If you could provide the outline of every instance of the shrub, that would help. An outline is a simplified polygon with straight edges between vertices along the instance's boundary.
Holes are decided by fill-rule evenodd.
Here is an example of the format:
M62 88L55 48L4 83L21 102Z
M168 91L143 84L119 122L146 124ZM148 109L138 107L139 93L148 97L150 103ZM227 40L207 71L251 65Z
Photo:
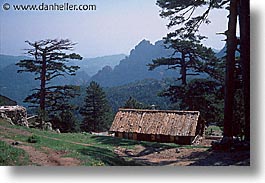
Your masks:
M40 138L38 136L34 135L33 135L29 137L27 141L30 143L36 143L40 141Z

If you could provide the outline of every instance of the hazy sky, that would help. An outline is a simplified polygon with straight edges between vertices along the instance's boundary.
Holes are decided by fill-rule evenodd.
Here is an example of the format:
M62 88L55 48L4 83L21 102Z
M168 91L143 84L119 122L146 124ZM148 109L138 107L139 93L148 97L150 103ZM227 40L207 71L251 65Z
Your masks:
M154 42L163 38L169 30L165 27L168 21L159 17L159 7L155 4L157 0L96 0L92 1L84 0L77 0L73 1L67 0L52 0L0 0L1 4L0 17L0 53L11 55L22 55L27 45L24 41L27 40L32 41L50 38L67 38L79 44L75 47L75 51L85 57L92 57L122 53L129 54L129 51L143 39L147 39L154 43ZM40 3L51 4L56 3L58 4L67 2L74 4L94 4L98 7L96 11L24 11L3 10L2 5L8 2L11 6L15 4L42 4ZM203 26L201 30L203 34L209 36L208 40L204 42L205 45L210 46L216 49L221 49L224 45L223 38L225 37L216 35L216 32L222 32L227 29L227 11L215 11L211 14L212 24L207 26Z

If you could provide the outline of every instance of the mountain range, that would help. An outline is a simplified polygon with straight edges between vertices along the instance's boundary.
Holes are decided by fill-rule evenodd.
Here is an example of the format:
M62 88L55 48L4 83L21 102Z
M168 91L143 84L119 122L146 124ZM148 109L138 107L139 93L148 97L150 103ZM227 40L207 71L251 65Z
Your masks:
M126 55L124 54L119 54L115 55L112 55L99 57L93 58L85 58L80 61L78 61L74 60L69 62L70 65L75 65L80 67L80 72L84 71L87 75L91 77L91 76L95 75L98 71L102 69L106 66L113 68L117 65L118 65L120 61L126 57Z
M176 76L176 71L168 70L166 66L162 66L158 68L153 71L149 71L147 65L151 63L153 59L164 57L168 57L173 54L173 50L166 49L163 41L158 41L154 44L149 43L151 41L143 40L133 49L132 49L128 57L120 61L119 65L116 66L112 69L111 67L107 66L102 69L98 73L91 77L90 81L94 81L98 82L101 86L107 87L118 86L145 79L155 79L160 80L164 78Z
M18 56L0 55L0 94L4 96L8 97L18 102L18 104L22 104L25 97L31 93L31 90L39 86L39 81L34 80L34 73L16 73L19 68L16 64L21 60L29 58L25 56ZM85 58L81 61L71 61L67 64L77 65L81 68L76 72L76 76L71 76L61 77L55 78L51 83L55 85L62 84L86 85L92 74L96 73L106 65L110 65L111 68L118 64L121 59L125 58L126 55L122 54L118 55L112 55L103 57L91 58Z
M85 58L81 61L70 61L69 64L76 65L80 67L80 68L76 74L76 76L56 78L53 82L53 84L73 84L83 86L87 86L90 81L95 81L104 87L117 87L132 83L141 83L140 81L149 79L160 80L174 77L178 77L179 70L169 70L167 66L162 66L152 71L149 72L147 64L151 63L153 59L170 56L174 50L166 49L162 40L153 44L146 40L143 40L131 50L130 54L127 56L123 54L92 58ZM18 67L15 65L19 60L27 58L22 56L14 56L0 55L0 94L18 102L21 106L25 97L30 94L32 89L39 86L39 82L34 80L34 75L31 73L17 73ZM220 57L225 54L224 49L216 54ZM110 88L108 91L112 91ZM137 84L132 85L136 86Z

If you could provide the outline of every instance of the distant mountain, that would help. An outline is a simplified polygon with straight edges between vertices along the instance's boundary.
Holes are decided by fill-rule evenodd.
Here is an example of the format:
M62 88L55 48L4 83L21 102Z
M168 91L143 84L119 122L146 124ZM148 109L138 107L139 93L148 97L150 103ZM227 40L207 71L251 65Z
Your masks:
M219 53L220 51L220 50L213 48L212 49L214 53Z
M226 54L226 46L224 46L220 51L215 54L215 55L217 58L221 58L225 56Z
M12 106L17 105L17 102L9 98L2 95L0 95L0 106Z
M169 83L172 83L174 79L173 78L171 79L163 80L147 79L140 81L135 82L120 86L114 87L108 87L103 89L106 93L108 100L114 111L117 111L120 107L124 106L125 102L131 97L132 97L141 103L148 106L155 105L157 109L169 109L171 103L168 98L164 97L160 97L157 95L163 91L161 90L168 88Z
M105 87L103 88L106 94L106 96L114 112L115 112L124 105L127 100L131 97L132 97L138 101L146 106L148 106L155 105L157 109L170 109L171 105L169 98L163 97L159 97L158 94L163 90L169 87L170 84L175 83L176 83L175 78L169 78L171 79L159 80L151 79L147 79L127 84L121 86L111 87ZM81 95L72 100L72 103L80 107L84 105L84 100L86 96L86 91L87 85L83 85L82 87L81 85Z
M17 70L20 68L14 64L11 64L1 69L0 70L0 94L1 94L8 97L13 99L18 102L18 104L22 105L24 98L30 94L32 89L39 87L40 84L39 81L34 80L35 75L32 73L17 73ZM54 79L51 84L54 85L64 85L68 84L81 85L86 83L89 78L89 77L86 73L82 71L77 71L76 76L72 76L60 77Z
M26 59L29 57L22 56L18 56L0 55L0 94L8 97L13 99L18 102L22 106L24 98L30 94L32 89L39 87L39 81L35 81L34 78L35 77L33 73L16 73L19 67L14 64L18 63L21 59ZM70 65L78 65L82 68L76 72L76 76L72 76L60 77L54 79L51 84L54 85L70 84L79 85L84 85L89 81L90 77L89 75L95 73L107 65L113 67L119 63L126 55L121 54L119 55L114 55L102 57L93 58L89 59L84 59L81 61L70 61Z
M76 65L80 67L80 71L84 71L85 72L90 76L95 75L98 71L102 69L106 66L113 68L117 65L118 65L120 61L126 57L126 55L124 54L116 54L118 55L113 55L100 57L92 58L84 58L83 60L79 61L71 61L70 64L72 65Z
M219 52L214 55L218 58L220 58L227 56L226 55L227 46L225 45ZM240 56L240 53L237 51L236 50L235 56L238 57ZM239 49L239 46L238 47Z
M151 63L153 59L164 57L169 57L173 52L173 51L165 48L163 41L159 41L152 45L148 40L143 40L131 51L129 56L124 59L120 61L119 65L115 66L114 69L110 67L105 67L101 70L95 75L91 77L91 81L93 80L106 87L118 86L133 82L151 78L160 80L160 79L169 77L176 76L176 71L167 69L167 66L162 66L158 68L153 71L149 71L147 64Z
M27 58L24 56L16 56L4 55L0 54L0 69L2 69L7 66L13 64L14 64L20 61L21 60Z
M0 94L1 94L14 100L18 102L19 105L21 105L26 96L30 93L30 90L38 86L40 84L32 78L35 76L31 73L24 73L18 74L17 71L20 68L14 64L11 64L1 69L0 70Z

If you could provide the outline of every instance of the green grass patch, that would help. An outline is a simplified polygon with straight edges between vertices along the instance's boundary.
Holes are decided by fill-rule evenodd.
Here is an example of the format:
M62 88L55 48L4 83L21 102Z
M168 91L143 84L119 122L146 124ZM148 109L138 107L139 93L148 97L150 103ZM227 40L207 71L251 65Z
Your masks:
M40 142L40 137L37 136L37 135L33 135L29 137L27 141L27 142L32 143L36 143Z
M24 166L29 164L29 158L27 154L24 150L19 149L7 144L6 142L0 141L0 166Z
M71 157L79 159L81 161L81 165L88 166L133 166L138 164L130 158L120 158L114 151L117 147L121 147L129 150L135 149L136 145L140 145L147 149L154 148L160 150L168 149L173 148L203 148L200 146L185 146L176 144L168 143L160 143L154 142L138 141L107 136L97 136L89 134L77 133L63 133L59 134L55 132L39 130L37 129L30 129L25 127L17 126L13 126L7 123L2 123L1 121L0 125L5 127L23 131L24 132L31 132L29 133L14 133L8 129L4 132L0 133L3 137L17 141L20 141L28 145L32 146L41 151L43 151L43 147L47 147L51 149L61 151L65 151L69 153L65 157ZM28 143L33 142L35 143Z
M221 128L222 127L212 125L208 127L207 128L205 132L206 135L222 135L223 131Z

